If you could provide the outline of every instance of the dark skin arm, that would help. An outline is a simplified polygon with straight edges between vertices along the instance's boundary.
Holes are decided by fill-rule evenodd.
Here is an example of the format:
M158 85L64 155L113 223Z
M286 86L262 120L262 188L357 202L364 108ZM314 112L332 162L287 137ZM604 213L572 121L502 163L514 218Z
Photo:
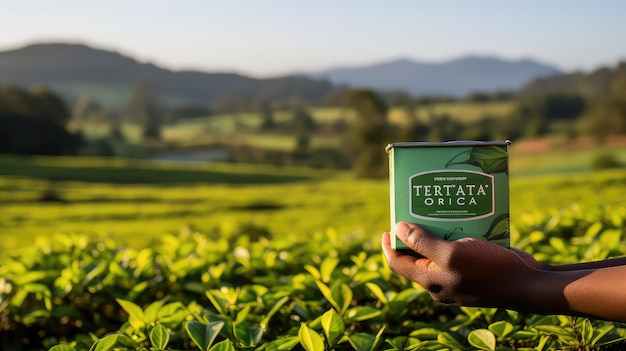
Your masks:
M585 316L593 318L626 322L626 259L619 259L565 266L550 266L539 264L530 254L514 249L507 249L483 240L469 238L452 241L443 240L431 234L414 224L400 222L395 227L396 235L422 257L411 256L391 249L389 233L383 233L382 246L390 269L404 277L416 282L429 291L432 297L437 301L453 306L496 307L540 314L563 314Z

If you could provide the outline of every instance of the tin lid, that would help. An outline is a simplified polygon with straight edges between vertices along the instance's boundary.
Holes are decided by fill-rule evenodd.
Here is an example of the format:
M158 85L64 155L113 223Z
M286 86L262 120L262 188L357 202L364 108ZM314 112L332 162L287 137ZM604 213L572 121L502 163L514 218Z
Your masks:
M511 144L511 140L497 141L482 141L462 140L457 141L435 142L403 142L391 143L386 146L385 151L389 152L392 148L405 147L403 148L426 147L435 147L458 146L507 146Z

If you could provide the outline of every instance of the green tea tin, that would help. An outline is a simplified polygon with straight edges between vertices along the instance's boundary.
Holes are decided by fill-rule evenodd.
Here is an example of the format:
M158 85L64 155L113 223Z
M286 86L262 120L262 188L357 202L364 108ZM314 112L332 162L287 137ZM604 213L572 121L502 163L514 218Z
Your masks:
M510 246L509 210L508 147L511 141L495 141L403 142L389 144L386 148L389 158L390 204L391 226L391 247L396 250L408 249L406 245L394 236L393 229L398 222L413 222L432 233L447 240L454 240L466 237L478 238L491 241L505 247Z

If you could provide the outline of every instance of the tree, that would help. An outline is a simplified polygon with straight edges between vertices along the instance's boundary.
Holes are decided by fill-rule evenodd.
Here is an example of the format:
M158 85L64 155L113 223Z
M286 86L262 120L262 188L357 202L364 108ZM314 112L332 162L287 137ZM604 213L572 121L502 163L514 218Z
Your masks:
M255 104L254 110L261 115L261 120L260 129L264 130L268 130L274 128L275 126L273 109L270 103L266 101L262 101Z
M291 125L292 123L292 128L295 132L300 134L305 133L307 134L311 131L316 129L317 125L314 119L305 107L299 103L294 103L292 109L292 118Z
M143 125L143 136L149 138L160 139L161 135L161 126L162 122L161 113L161 109L159 103L159 94L157 85L152 80L140 80L135 84L130 98L126 107L126 112L134 120Z
M69 114L62 99L52 92L41 87L29 91L16 87L0 87L0 153L44 155L55 155L74 154L82 143L81 137L69 132L65 125L69 119Z
M32 114L35 115L40 116L52 122L61 126L65 126L71 117L70 113L65 103L60 96L54 93L45 87L43 86L36 86L32 91L35 102L31 107L33 109Z
M429 130L426 140L436 142L452 140L459 138L459 136L464 127L461 123L457 121L448 114L441 114L429 113Z
M218 113L233 113L238 114L248 110L251 104L249 94L243 91L228 91L219 94L215 99L214 108Z
M83 123L89 121L101 123L111 123L109 113L98 101L87 97L83 97L78 100L74 105L72 112L72 118L78 122Z
M522 134L527 137L539 137L544 135L549 131L550 122L557 120L564 120L573 121L581 115L585 107L585 103L582 97L570 94L552 93L546 93L548 94L536 95L524 98L518 101L517 105L510 118L512 122L517 124L523 129Z
M590 134L598 141L603 141L610 135L622 134L626 133L626 71L614 77L608 97L595 99L592 103L588 113L582 118L579 124L580 129Z
M376 178L386 176L388 170L387 159L384 149L391 136L390 125L387 120L387 106L384 102L377 94L370 90L362 89L348 91L344 98L344 106L354 111L356 117L351 123L348 140L349 144L345 149L354 156L355 161L354 166L355 173L359 176Z

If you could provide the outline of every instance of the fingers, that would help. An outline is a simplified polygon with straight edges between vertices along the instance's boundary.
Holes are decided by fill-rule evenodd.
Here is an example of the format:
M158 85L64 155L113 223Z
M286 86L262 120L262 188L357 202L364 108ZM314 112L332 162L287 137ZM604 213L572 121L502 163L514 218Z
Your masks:
M433 265L433 261L427 257L417 257L410 255L391 249L389 233L384 233L382 239L382 247L390 269L395 272L404 277L414 281L430 290L433 278L440 273L436 264ZM400 233L399 237L404 238L414 235L426 234L426 240L432 239L431 237L437 238L422 230L417 226L402 227L401 225L396 225L396 234Z
M408 278L413 275L413 271L415 268L416 257L409 255L403 253L392 249L390 243L390 235L388 232L384 232L382 239L382 246L383 252L386 258L388 265L391 270L404 276Z
M394 258L402 254L396 251L391 248L390 239L390 235L388 232L384 232L382 238L382 246L383 252L388 262Z

